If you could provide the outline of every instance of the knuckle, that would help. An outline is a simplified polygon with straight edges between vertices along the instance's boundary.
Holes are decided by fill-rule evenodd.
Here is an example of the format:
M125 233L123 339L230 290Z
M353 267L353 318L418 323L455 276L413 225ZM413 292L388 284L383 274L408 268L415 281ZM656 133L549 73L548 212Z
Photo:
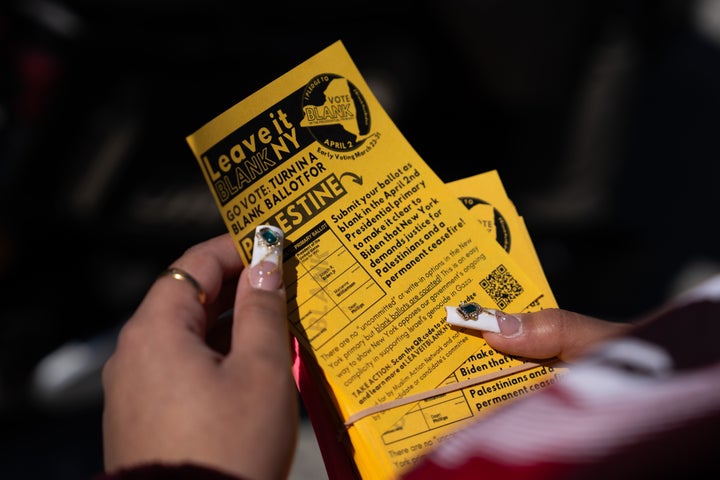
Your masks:
M118 335L116 349L116 354L128 351L134 351L138 345L143 344L143 339L147 336L144 328L137 323L132 321L129 321L123 326Z

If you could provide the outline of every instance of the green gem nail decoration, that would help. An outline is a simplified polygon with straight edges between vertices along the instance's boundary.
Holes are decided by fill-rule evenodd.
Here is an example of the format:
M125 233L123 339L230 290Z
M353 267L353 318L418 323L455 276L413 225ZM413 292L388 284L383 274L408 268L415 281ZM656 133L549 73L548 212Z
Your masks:
M474 302L470 302L468 303L463 303L457 307L457 309L461 316L466 319L477 319L479 314L482 310L481 306Z
M279 240L277 235L270 229L269 228L265 228L260 231L260 235L263 240L270 246L271 246L275 245L278 241Z

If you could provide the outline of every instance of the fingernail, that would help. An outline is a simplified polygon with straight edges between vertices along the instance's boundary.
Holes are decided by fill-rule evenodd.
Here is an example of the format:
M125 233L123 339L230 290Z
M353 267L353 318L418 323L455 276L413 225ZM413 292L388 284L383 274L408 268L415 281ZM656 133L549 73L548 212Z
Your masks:
M284 234L279 228L269 225L261 225L256 228L254 240L253 252L249 274L249 281L254 288L266 290L277 290L283 283L282 270Z
M500 331L501 335L509 338L519 336L522 332L522 321L516 316L507 314L501 311L496 311L495 313Z
M462 303L459 307L446 307L446 318L447 322L455 326L489 332L497 333L506 337L514 337L522 334L522 324L519 318L515 316L507 314L499 310L484 308L474 302Z

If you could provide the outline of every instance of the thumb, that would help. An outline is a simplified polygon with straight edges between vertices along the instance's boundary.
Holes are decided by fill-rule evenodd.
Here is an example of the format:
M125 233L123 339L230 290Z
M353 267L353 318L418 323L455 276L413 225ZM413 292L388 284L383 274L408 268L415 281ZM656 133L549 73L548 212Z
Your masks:
M252 262L248 268L244 269L240 277L236 293L232 338L230 357L251 358L257 359L262 358L277 361L282 365L290 365L286 307L286 294L283 282L283 232L275 227L264 225L257 228L255 239Z
M536 359L558 358L565 361L576 359L581 356L594 345L605 340L628 333L633 325L606 321L557 308L553 308L531 313L512 314L491 310L484 310L490 314L495 314L499 332L483 331L483 337L492 348L506 354Z

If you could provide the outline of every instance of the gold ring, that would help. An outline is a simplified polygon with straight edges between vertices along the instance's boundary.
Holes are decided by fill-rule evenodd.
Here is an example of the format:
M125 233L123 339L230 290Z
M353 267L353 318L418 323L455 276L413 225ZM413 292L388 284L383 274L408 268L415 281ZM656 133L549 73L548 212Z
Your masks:
M206 294L203 289L199 283L195 278L185 271L181 269L175 267L171 267L166 269L159 274L158 278L165 276L168 276L178 280L185 281L189 283L194 287L197 292L199 301L203 306L205 303L207 298Z

